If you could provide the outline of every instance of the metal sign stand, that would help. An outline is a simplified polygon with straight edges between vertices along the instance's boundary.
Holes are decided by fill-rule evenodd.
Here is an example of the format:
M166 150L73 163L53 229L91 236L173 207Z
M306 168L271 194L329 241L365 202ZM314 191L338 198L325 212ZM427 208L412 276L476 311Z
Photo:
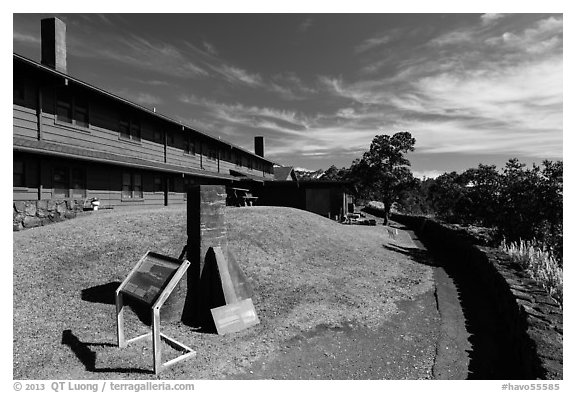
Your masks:
M141 301L143 300L126 289L127 285L134 276L139 271L145 260L153 253L147 252L136 265L115 292L115 297L117 320L117 326L118 346L123 349L129 344L152 336L154 373L157 375L166 368L176 363L196 355L196 351L181 343L165 335L160 332L160 310L163 305L190 265L189 260L179 261L180 265L170 279L168 283L163 286L156 299L151 306L152 332L147 333L137 337L126 340L124 334L124 309L123 296L128 296ZM174 347L186 352L186 353L165 363L162 363L161 338L170 343ZM152 254L156 257L162 257L173 262L174 258L164 257L157 254Z

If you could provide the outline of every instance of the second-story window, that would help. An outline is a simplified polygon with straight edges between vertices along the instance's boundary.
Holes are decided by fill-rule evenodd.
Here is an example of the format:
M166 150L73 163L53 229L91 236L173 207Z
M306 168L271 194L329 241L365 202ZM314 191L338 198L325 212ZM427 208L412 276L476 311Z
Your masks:
M61 90L57 92L56 101L56 120L63 123L67 123L82 128L89 128L89 106L87 100L81 97L72 95L69 90Z
M135 118L132 118L125 116L120 119L119 126L119 133L121 138L136 141L140 141L141 137L141 129L139 120Z
M74 118L74 122L76 126L82 127L86 128L89 127L88 108L88 102L84 99L76 98L74 101L74 110L73 114Z
M240 154L238 153L236 153L235 158L235 164L237 167L241 167L242 165L242 158Z
M21 79L14 79L13 84L13 100L15 104L21 104L25 103L26 99L26 89L25 82Z
M231 149L229 148L223 150L223 154L222 159L229 162L231 161Z
M158 129L154 129L153 135L153 139L155 143L158 143L163 144L164 142L164 135L163 131Z
M57 99L56 116L57 120L66 123L72 124L72 99L71 95L67 92L59 92Z
M195 142L191 135L186 135L185 140L185 152L189 154L195 155L196 153L196 149Z

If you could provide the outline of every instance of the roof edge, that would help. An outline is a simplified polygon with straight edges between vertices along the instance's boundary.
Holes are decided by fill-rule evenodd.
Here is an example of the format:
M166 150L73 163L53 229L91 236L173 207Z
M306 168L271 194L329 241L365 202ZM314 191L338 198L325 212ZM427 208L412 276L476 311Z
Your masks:
M253 152L232 143L224 139L210 135L191 126L149 109L141 105L102 89L62 72L56 70L23 56L13 52L14 58L18 59L49 73L68 79L73 82L104 95L143 111L150 115L169 122L186 128L214 141L226 144L238 150L265 161L273 165L280 165L275 162L265 157L258 156Z

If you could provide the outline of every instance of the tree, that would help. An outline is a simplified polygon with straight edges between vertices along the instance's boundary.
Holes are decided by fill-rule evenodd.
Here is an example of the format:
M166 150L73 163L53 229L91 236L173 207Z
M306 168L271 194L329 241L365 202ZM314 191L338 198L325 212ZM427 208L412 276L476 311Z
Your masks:
M415 138L408 132L397 132L393 136L385 135L379 135L375 136L368 151L364 153L362 159L355 159L349 171L349 179L355 181L362 197L382 201L385 207L384 216L384 224L387 224L392 204L398 200L402 193L415 185L415 180L409 168L410 162L405 158L405 154L414 150Z
M445 173L436 178L428 190L428 198L435 212L436 216L450 222L457 221L458 216L457 205L459 205L459 201L464 197L466 184L457 172L454 171L449 173Z
M343 180L347 177L348 169L346 168L342 168L338 169L335 165L331 165L323 174L321 178L323 180L328 180L339 181Z
M495 228L499 239L505 238L509 241L528 240L536 242L540 247L549 251L562 263L563 195L563 161L543 161L543 168L533 164L531 169L514 157L508 161L500 174L494 165L480 165L476 168L469 169L460 174L455 172L442 174L428 188L428 197L436 216L450 222L480 225Z
M496 165L487 165L479 164L478 168L472 168L467 170L460 175L462 179L460 182L466 184L465 193L465 198L462 199L459 213L461 218L470 223L476 224L488 227L492 227L498 219L499 209L498 200L501 194L501 176L496 169Z

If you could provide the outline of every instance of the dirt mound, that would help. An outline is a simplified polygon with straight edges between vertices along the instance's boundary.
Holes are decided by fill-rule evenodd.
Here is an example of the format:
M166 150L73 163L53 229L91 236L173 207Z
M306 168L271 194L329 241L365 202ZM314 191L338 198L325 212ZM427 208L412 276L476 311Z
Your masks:
M321 326L359 325L367 328L374 327L394 314L396 301L411 298L432 288L433 282L430 268L401 253L410 245L406 233L390 240L383 227L345 226L305 211L274 207L254 207L227 209L230 247L255 290L254 302L261 324L240 333L224 336L198 333L179 323L162 327L167 334L193 347L198 353L197 358L176 365L161 376L168 379L215 378L240 371L288 340ZM147 372L151 367L150 343L143 342L122 350L117 349L114 307L108 294L86 298L83 293L99 293L97 288L111 288L123 279L147 249L177 257L186 243L186 213L184 208L171 207L104 212L48 226L14 233L14 379L70 378L129 379L149 378Z

